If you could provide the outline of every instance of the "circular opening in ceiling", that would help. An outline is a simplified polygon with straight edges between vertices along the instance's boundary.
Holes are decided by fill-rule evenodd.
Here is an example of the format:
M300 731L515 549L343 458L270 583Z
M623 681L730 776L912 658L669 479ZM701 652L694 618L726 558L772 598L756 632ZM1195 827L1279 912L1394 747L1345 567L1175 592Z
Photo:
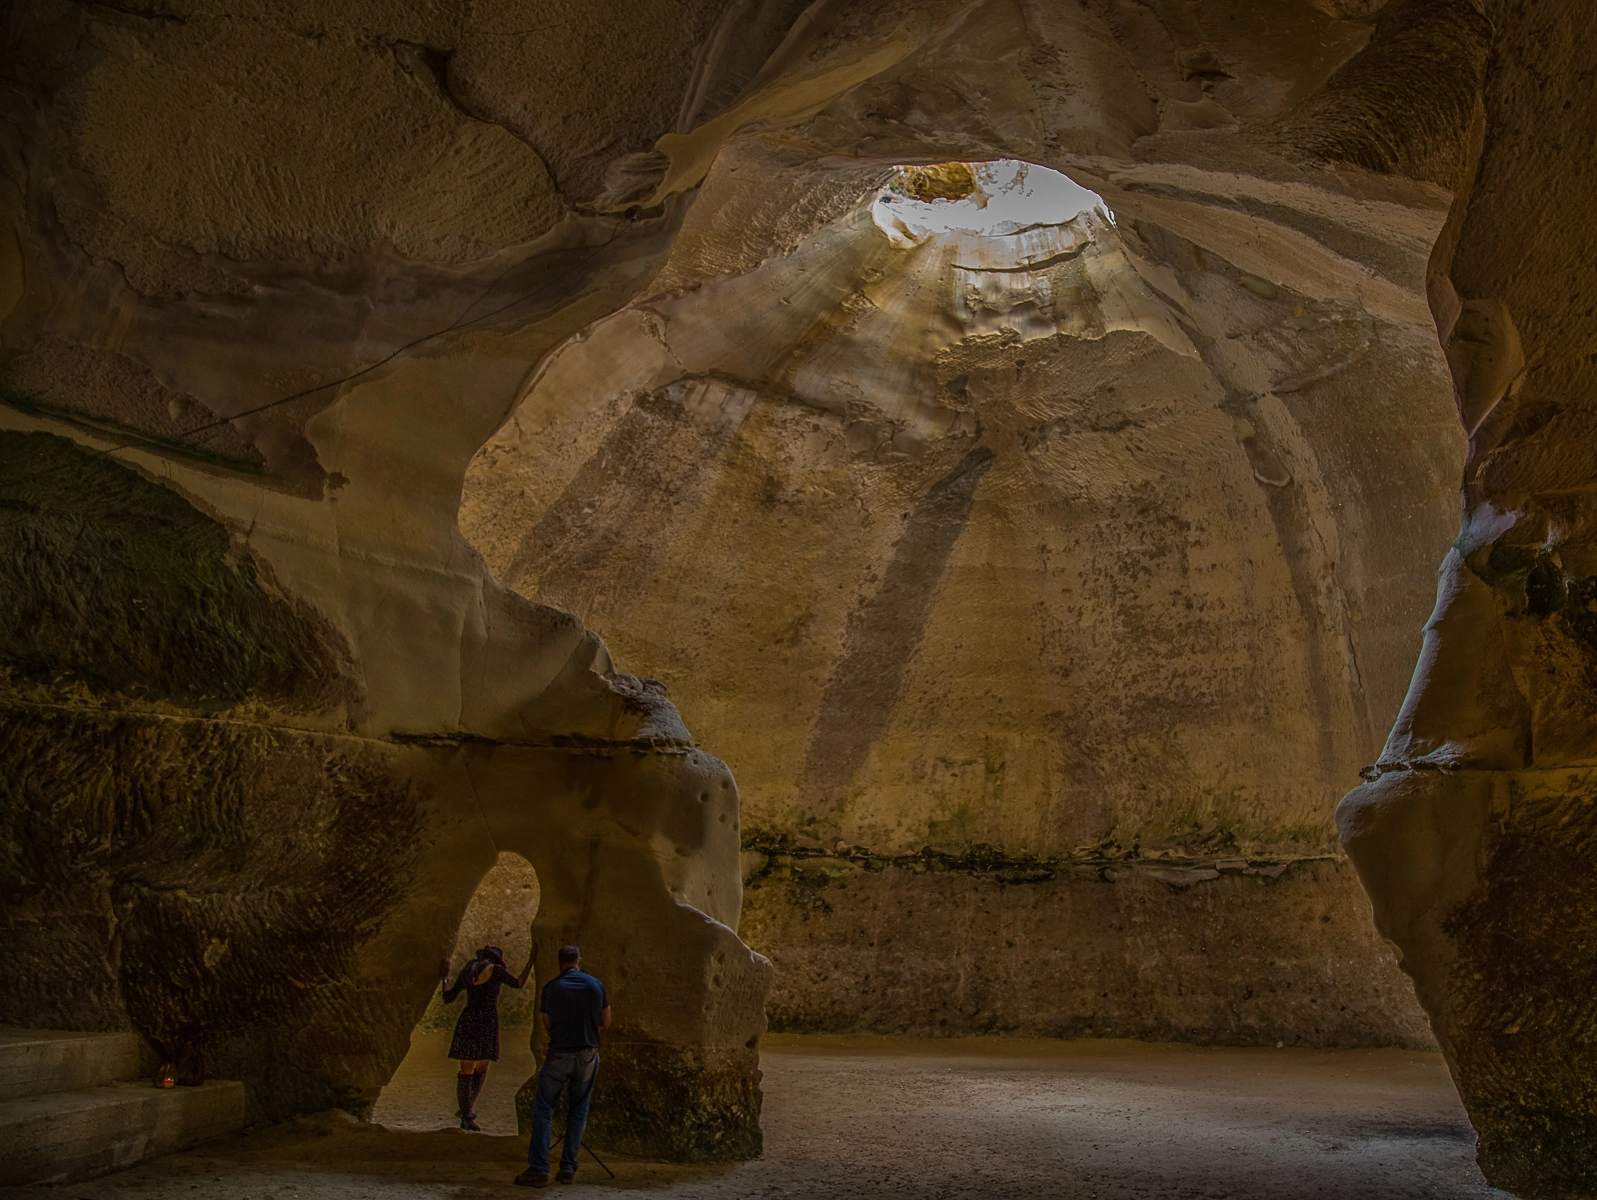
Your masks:
M963 234L1003 238L1039 227L1064 225L1085 213L1095 213L1112 225L1113 215L1101 197L1058 171L1017 160L999 160L985 163L955 163L899 167L874 200L871 212L876 223L896 245L911 246L931 236Z

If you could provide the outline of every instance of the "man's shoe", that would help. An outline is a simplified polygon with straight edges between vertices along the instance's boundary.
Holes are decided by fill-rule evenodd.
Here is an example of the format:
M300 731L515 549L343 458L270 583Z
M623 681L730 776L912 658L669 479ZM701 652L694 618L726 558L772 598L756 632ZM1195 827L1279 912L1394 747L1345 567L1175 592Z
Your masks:
M529 1168L516 1177L513 1181L515 1185L541 1188L548 1186L549 1178L548 1173L536 1174Z
M557 1183L568 1184L574 1182L575 1172L570 1170L561 1169L556 1176Z

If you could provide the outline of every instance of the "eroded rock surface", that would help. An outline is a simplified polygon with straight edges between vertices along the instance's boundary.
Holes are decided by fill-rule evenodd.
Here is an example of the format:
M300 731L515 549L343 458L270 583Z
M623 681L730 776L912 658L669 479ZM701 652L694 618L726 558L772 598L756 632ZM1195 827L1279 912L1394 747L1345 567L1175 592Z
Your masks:
M888 872L822 903L780 874L754 876L752 939L780 968L772 1015L780 1027L1038 1031L1102 1026L1105 995L1132 1006L1107 1024L1202 1039L1425 1044L1425 1025L1386 949L1358 922L1322 923L1309 896L1342 907L1352 875L1287 867L1339 857L1330 812L1398 711L1429 598L1408 566L1440 557L1457 528L1454 476L1464 448L1423 293L1425 259L1444 218L1441 196L1422 187L1359 201L1277 161L1282 178L1222 178L1188 166L1134 165L1092 179L1119 208L1001 232L926 233L896 215L910 198L958 200L954 171L862 174L856 205L746 269L722 270L722 248L747 237L745 190L768 197L784 177L779 153L759 140L724 148L662 279L670 288L642 297L557 351L468 475L462 525L504 580L607 631L625 658L661 678L739 775L748 848L762 853L819 852L872 863L930 853L964 881ZM1097 949L1074 960L1072 988L1042 986L1021 1012L937 987L901 1015L858 994L862 979L892 978L897 955L920 956L951 980L990 971L1025 979L1038 947L1085 924ZM1123 932L1123 913L1159 898L1170 938L1217 949L1179 961ZM932 912L962 909L969 902L1028 915L954 943ZM970 855L1031 860L1051 882L1044 887L963 865ZM1235 203L1250 201L1282 222L1264 235L1226 223ZM1178 998L1148 1009L1125 992L1128 978L1160 979ZM1219 210L1212 230L1167 197L1166 179ZM1316 995L1339 1019L1305 1023L1298 996ZM1332 246L1379 261L1383 275L1358 272ZM819 969L828 948L854 968ZM1221 865L1254 873L1218 884ZM800 181L792 204L815 203Z
M1394 725L1378 775L1346 802L1342 835L1454 1067L1492 1178L1531 1196L1593 1191L1584 807L1590 736L1585 421L1592 106L1590 21L1573 0L1367 0L1057 5L1020 0L552 5L273 4L245 16L201 0L118 6L27 0L6 9L0 339L7 986L4 1019L142 1030L195 1070L242 1076L260 1118L367 1098L391 1073L473 889L501 851L523 854L543 884L540 937L578 939L615 989L619 1014L595 1139L673 1157L735 1157L758 1149L757 1043L770 967L738 940L740 842L750 841L751 917L789 967L783 1019L904 1026L1190 1029L1193 1037L1412 1040L1419 1025L1365 930L1330 833L1329 804ZM924 937L923 902L990 940L1016 921L1033 931L1016 968L1075 920L1102 924L1069 972L1164 998L1024 1015L998 989L901 1012L877 996L845 1013L813 963L893 968L885 946ZM1116 215L994 240L889 238L869 210L894 169L1003 159L1065 169ZM1428 570L1446 554L1442 592L1405 702ZM28 984L66 939L81 979L54 991ZM745 784L694 744L665 687ZM1466 455L1463 532L1451 553L1457 472Z
M138 1030L189 1074L244 1078L257 1121L339 1104L361 1112L399 1063L474 889L502 851L521 854L544 882L541 978L562 941L576 941L612 984L619 1020L607 1051L609 1105L647 1115L628 1128L629 1147L672 1158L744 1157L759 1150L757 1049L770 966L735 938L740 898L736 791L725 765L701 751L660 689L616 670L602 641L573 618L501 589L455 528L461 473L545 351L628 297L663 261L684 201L634 221L577 212L594 189L556 179L522 137L464 110L453 85L490 105L507 27L473 37L467 11L273 9L247 18L202 5L144 10L41 3L9 8L0 516L5 854L5 1022ZM681 99L652 92L644 109L584 75L588 129L606 132L612 109L649 128ZM578 181L619 150L570 126L559 171ZM679 40L682 90L714 12L661 27ZM667 42L635 13L630 35Z
M991 460L957 454L955 382L971 414L970 373L927 371L891 398L871 384L896 368L885 290L865 273L833 293L829 318L794 335L750 337L741 300L715 315L714 295L806 255L805 231L839 219L849 194L816 186L818 171L1009 154L1064 167L1106 196L1142 259L1177 273L1195 347L1259 492L1298 605L1276 610L1294 629L1298 691L1254 711L1316 715L1281 740L1302 756L1241 820L1199 821L1183 850L1221 830L1287 857L1328 841L1328 798L1397 713L1380 780L1349 797L1342 835L1442 1039L1482 1136L1482 1162L1493 1179L1528 1195L1590 1195L1591 1163L1580 816L1589 717L1578 497L1591 479L1575 430L1588 314L1579 303L1587 229L1566 237L1554 210L1575 211L1592 119L1583 81L1594 56L1574 7L1412 0L1400 4L1315 4L1330 23L1288 6L1274 30L1221 20L1221 5L1063 9L946 27L900 26L877 43L843 19L853 62L879 46L894 68L779 137L733 137L714 160L679 141L661 145L707 180L648 311L646 333L665 349L609 363L571 394L587 423L566 425L552 368L474 469L465 517L475 539L516 583L592 614L706 719L751 792L751 831L764 832L749 913L778 960L792 947L775 1011L799 1024L1012 1027L1039 1019L991 997L903 1014L878 1000L912 972L878 948L924 928L919 900L961 894L994 913L1023 903L1004 879L890 882L898 851L962 860L970 842L1059 880L1095 853L1068 824L1129 831L1172 810L1135 804L1135 764L1094 776L1063 703L1014 686L1046 675L1062 638L1042 620L1049 537L1032 563L966 584L957 549L994 509L1024 530L1024 485L1006 479L996 411L979 428ZM685 441L649 496L587 508L578 498L608 471L589 431L654 422L698 374L737 433ZM1464 524L1407 704L1397 704L1413 654L1414 569L1444 547L1461 430L1470 440ZM1020 344L984 349L1010 403L1042 356L1028 337L1128 339L1002 304L992 323ZM1310 328L1216 320L1208 306L1239 285L1262 302L1338 300L1351 319ZM564 557L558 543L579 521L648 524L643 555ZM1223 736L1198 738L1202 779L1269 776L1263 739L1225 753ZM1179 728L1214 692L1186 696L1148 639L1146 695ZM722 638L785 671L785 687L746 685ZM1082 689L1095 715L1144 680L1122 671ZM1068 735L1018 755L1010 733L1029 718ZM606 382L655 368L683 374L614 400ZM1452 377L1456 416L1443 417L1434 349L1433 315ZM1304 935L1303 944L1347 953L1379 975L1373 945ZM960 335L937 323L908 357L928 366ZM1392 369L1401 329L1425 364L1423 385ZM834 396L816 398L814 360L837 342ZM1127 545L1153 546L1121 504L1105 518ZM1072 771L1086 783L1058 804L1028 808ZM1401 179L1458 191L1447 227L1436 221L1447 192L1406 189ZM1285 839L1277 825L1297 788L1305 817ZM784 308L807 298L812 265L803 284L765 293ZM1140 554L1105 575L1156 573L1158 557ZM1250 930L1291 904L1266 903L1236 920ZM1238 400L1295 419L1292 439ZM942 755L935 747L995 730L993 742ZM1341 169L1292 175L1296 151ZM1263 365L1282 348L1301 357L1301 374ZM950 969L976 961L944 940L935 948ZM1533 761L1552 773L1470 778L1469 769L1517 772ZM1001 791L1027 759L1053 767ZM945 281L935 312L965 317ZM517 547L488 513L516 513ZM908 537L914 497L935 515ZM1555 131L1538 124L1543 97L1561 113ZM939 604L986 619L934 621ZM955 410L929 440L925 412ZM1364 1011L1392 1020L1383 995ZM544 474L516 477L522 455ZM868 530L896 510L898 529ZM721 556L746 568L719 576Z
M1586 83L1597 49L1589 22L1561 8L1493 2L1494 64L1482 93L1480 151L1470 159L1471 181L1432 263L1431 302L1453 372L1461 425L1472 435L1464 483L1464 528L1439 573L1437 598L1411 691L1371 780L1348 796L1339 811L1343 837L1375 902L1377 923L1401 948L1481 1136L1480 1159L1489 1179L1524 1196L1568 1197L1597 1194L1597 1069L1593 1040L1591 904L1593 693L1591 486L1594 475L1587 443L1594 361L1590 349L1593 232L1588 223L1561 219L1591 184L1590 146L1597 104Z

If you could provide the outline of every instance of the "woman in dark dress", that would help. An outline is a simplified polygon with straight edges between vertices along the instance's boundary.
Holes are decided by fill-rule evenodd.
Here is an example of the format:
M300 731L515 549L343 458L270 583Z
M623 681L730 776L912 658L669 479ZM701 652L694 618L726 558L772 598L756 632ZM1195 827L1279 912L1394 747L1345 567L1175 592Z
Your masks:
M505 965L501 948L488 945L478 950L457 977L453 987L449 985L449 963L446 958L440 965L440 978L443 985L442 997L445 1003L452 1003L463 989L468 997L466 1007L457 1023L448 1057L459 1060L457 1095L461 1128L473 1131L481 1131L475 1120L474 1105L485 1081L489 1063L498 1060L499 1053L498 996L503 985L521 989L531 973L538 947L533 943L527 964L519 977L511 975Z

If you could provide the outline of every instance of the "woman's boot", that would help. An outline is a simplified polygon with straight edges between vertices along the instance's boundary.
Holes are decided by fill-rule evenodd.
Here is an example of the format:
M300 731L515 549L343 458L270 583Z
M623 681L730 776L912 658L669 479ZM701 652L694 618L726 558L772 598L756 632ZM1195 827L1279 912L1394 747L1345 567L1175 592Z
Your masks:
M478 1077L473 1074L457 1074L457 1102L461 1128L473 1131L480 1131L474 1119L474 1080Z
M488 1069L482 1066L473 1076L473 1081L470 1093L470 1100L474 1116L476 1102L484 1086Z

